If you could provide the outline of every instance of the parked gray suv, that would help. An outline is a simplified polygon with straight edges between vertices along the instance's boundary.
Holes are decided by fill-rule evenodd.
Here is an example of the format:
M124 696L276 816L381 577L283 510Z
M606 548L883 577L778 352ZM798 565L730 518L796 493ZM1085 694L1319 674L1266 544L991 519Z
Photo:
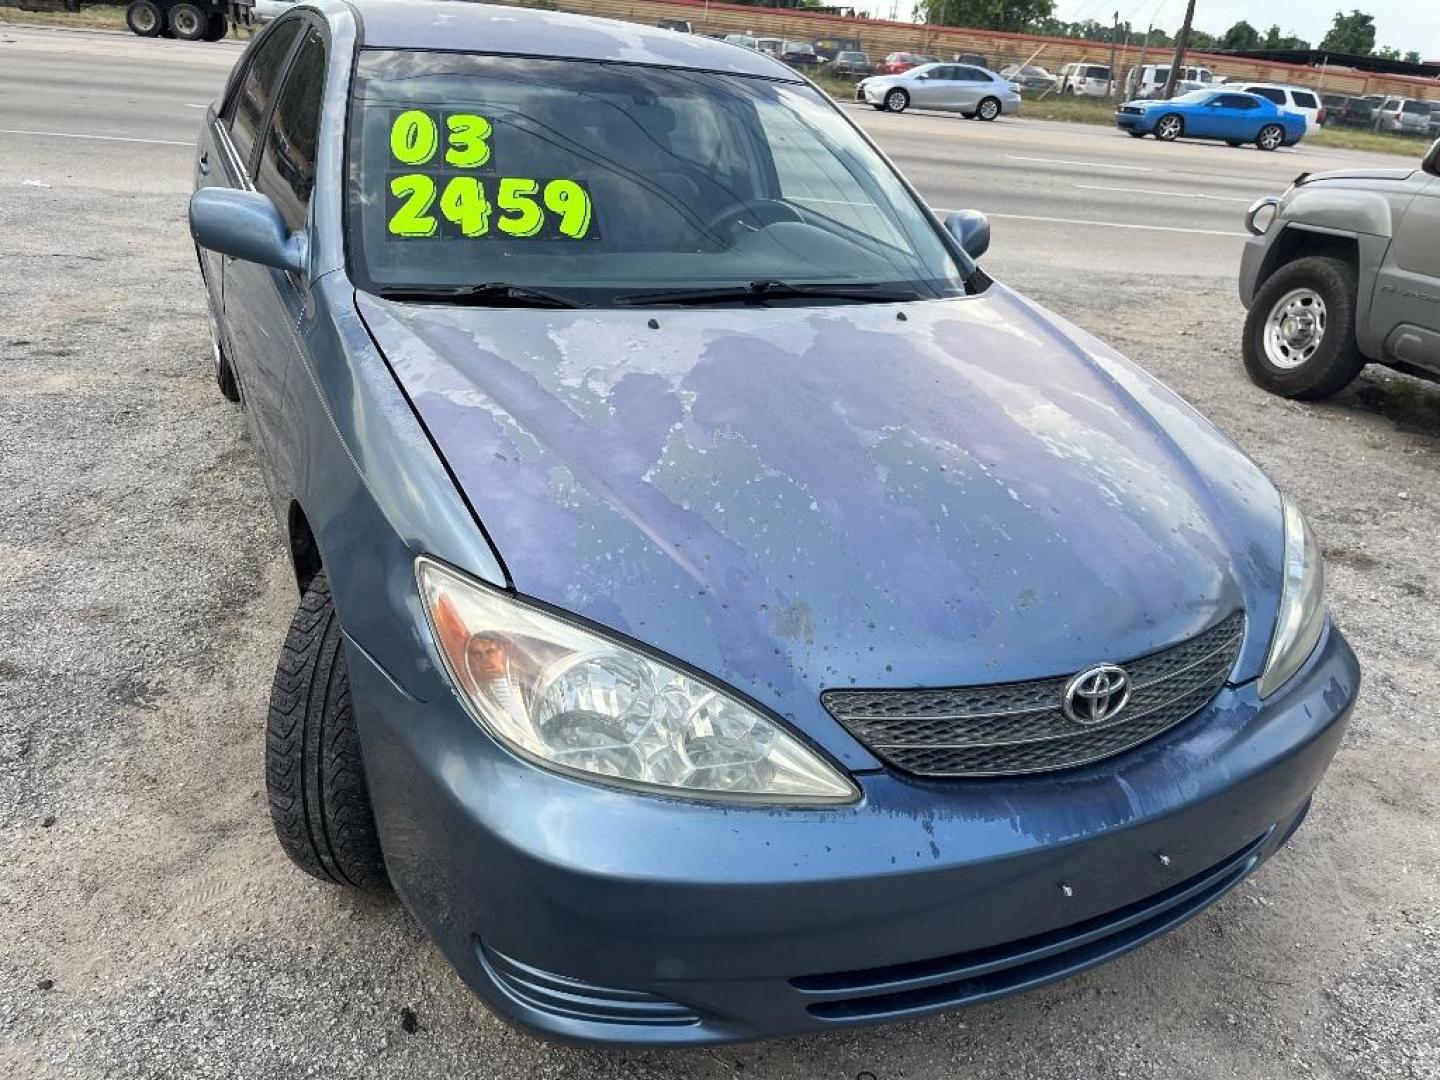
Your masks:
M1283 197L1267 196L1256 202L1246 214L1246 227L1253 235L1243 251L1239 285L1241 300L1249 310L1244 329L1243 356L1249 376L1264 389L1291 398L1319 398L1333 394L1351 382L1367 362L1378 362L1416 375L1440 381L1440 142L1431 145L1419 169L1347 170L1299 177Z

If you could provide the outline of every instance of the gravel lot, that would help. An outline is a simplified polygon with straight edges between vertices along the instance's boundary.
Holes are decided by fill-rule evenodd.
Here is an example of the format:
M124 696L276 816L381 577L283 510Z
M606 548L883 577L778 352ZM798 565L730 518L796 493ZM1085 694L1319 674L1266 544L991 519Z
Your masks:
M1440 577L1433 551L1440 524L1440 388L1372 370L1338 400L1321 405L1286 404L1251 387L1240 369L1233 277L1057 272L1036 254L997 251L992 270L1142 362L1214 419L1302 501L1326 542L1332 607L1365 664L1366 687L1351 730L1306 825L1284 851L1220 904L1167 938L1091 974L1018 998L912 1024L712 1051L628 1054L549 1047L504 1027L475 1002L396 901L357 899L292 870L273 841L264 800L261 727L271 671L295 598L241 414L214 391L203 296L184 222L184 167L140 185L111 170L56 167L42 174L0 146L0 877L0 1077L252 1077L334 1076L906 1078L1246 1077L1440 1078L1440 720L1431 704L1440 697Z

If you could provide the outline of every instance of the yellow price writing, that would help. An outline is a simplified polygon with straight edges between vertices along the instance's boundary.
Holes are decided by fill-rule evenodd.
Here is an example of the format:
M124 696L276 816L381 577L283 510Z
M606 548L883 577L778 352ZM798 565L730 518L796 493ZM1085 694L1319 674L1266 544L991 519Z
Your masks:
M415 166L429 163L439 148L440 131L433 114L421 109L411 109L399 113L392 122L390 133L390 146L392 157L401 164ZM490 138L493 130L490 121L484 117L466 113L456 113L445 116L446 136L445 164L459 168L477 168L487 163L491 156Z
M583 239L590 233L592 222L592 202L586 189L574 180L560 179L544 182L523 178L502 178L497 183L493 207L482 179L472 176L452 176L438 195L439 214L463 237L481 237L490 233L492 222L501 234L515 239L539 236L549 223L555 234L572 239ZM437 200L437 181L426 173L398 175L390 179L390 192L395 201L386 227L390 235L402 238L433 238L440 230L439 220L431 213Z

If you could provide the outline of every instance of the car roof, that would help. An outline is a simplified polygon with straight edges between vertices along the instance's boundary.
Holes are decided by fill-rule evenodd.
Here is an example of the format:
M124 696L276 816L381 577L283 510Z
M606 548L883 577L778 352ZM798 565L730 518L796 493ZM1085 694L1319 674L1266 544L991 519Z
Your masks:
M771 57L703 36L679 34L663 28L556 11L443 0L347 0L360 22L362 47L482 52L508 55L632 63L706 70L800 81L795 71Z

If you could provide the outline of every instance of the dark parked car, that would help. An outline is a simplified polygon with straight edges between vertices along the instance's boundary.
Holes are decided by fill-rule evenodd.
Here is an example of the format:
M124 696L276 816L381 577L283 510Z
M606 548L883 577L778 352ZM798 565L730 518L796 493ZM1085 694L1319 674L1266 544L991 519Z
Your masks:
M1010 65L999 71L1002 76L1020 87L1022 91L1039 91L1043 92L1053 90L1055 82L1055 76L1043 67L1028 65L1024 66Z
M1326 125L1338 125L1369 128L1374 126L1379 99L1332 94L1324 96L1322 100L1325 107Z
M812 45L804 42L786 41L780 50L779 57L783 62L792 67L804 70L815 68L820 61Z
M983 54L969 53L955 53L952 58L953 63L972 65L985 69L990 69L990 65L987 59Z
M550 1038L621 1044L709 1043L909 1018L1036 986L1125 953L1201 912L1274 854L1299 826L1345 728L1360 678L1354 654L1326 615L1318 542L1299 511L1237 447L1149 374L978 269L990 232L982 215L956 211L942 224L837 105L776 59L695 36L544 10L427 0L321 0L284 13L250 44L200 134L189 220L212 313L220 388L244 407L300 597L275 676L265 743L268 801L281 846L302 869L329 882L394 890L464 979L496 1013Z
M826 61L832 61L842 52L863 52L863 46L859 37L826 37L817 39L812 43L817 55Z
M863 76L871 74L874 70L867 53L855 51L845 51L837 54L829 67L830 72L838 76Z

